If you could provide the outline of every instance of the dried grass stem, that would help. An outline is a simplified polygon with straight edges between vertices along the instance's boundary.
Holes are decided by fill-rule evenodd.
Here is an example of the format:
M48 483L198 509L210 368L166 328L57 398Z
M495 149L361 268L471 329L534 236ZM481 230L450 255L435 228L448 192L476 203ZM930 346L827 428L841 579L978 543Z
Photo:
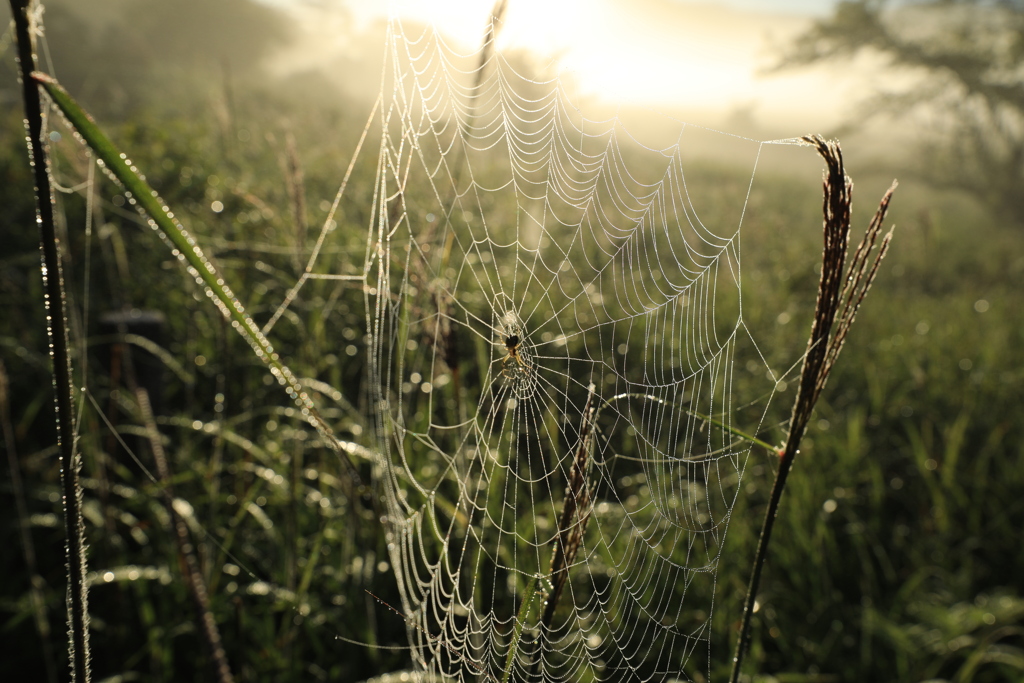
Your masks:
M861 304L877 273L880 262L886 255L892 234L892 229L879 242L878 238L896 185L895 181L883 197L864 237L854 252L849 268L845 267L849 241L853 183L846 174L840 144L815 135L802 138L805 143L816 148L827 167L823 183L823 260L813 323L801 373L798 393L794 403L786 442L780 453L779 468L772 488L759 539L745 601L743 615L732 667L731 683L738 683L743 660L749 644L752 617L760 580L774 523L787 478L816 403L845 341Z

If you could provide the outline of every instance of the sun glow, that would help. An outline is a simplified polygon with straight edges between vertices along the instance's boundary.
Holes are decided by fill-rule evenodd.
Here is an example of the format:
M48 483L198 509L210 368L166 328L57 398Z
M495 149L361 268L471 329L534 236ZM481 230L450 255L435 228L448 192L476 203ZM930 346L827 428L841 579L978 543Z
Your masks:
M847 101L853 78L840 82L821 69L782 74L765 74L780 47L808 24L809 15L769 14L679 0L509 0L496 44L502 53L526 55L541 77L559 76L582 97L614 107L633 106L676 111L692 118L694 111L717 120L737 111L752 113L761 124L820 128L839 119L839 102ZM330 22L324 8L285 4L306 17L305 25L320 38L304 42L305 56L295 56L309 66L326 61L311 56L318 44L326 50L353 49L359 37L390 15L411 22L433 25L458 51L469 52L478 48L494 4L493 0L396 0L380 4L349 0ZM360 73L345 72L348 83L369 77L369 70L359 69Z
M765 24L734 11L716 7L655 0L515 0L509 3L497 43L500 50L525 50L543 65L575 80L580 92L612 102L641 102L649 105L684 104L697 107L717 106L726 101L747 97L753 84L756 58ZM398 0L390 6L395 15L433 24L453 41L468 49L478 44L493 3L488 0L453 0L431 3Z

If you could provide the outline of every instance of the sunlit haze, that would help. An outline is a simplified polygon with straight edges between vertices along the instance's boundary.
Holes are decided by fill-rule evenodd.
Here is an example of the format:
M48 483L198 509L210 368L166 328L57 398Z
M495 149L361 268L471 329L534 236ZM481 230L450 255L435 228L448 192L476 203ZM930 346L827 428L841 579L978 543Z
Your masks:
M841 77L826 67L772 72L781 48L816 16L826 14L834 4L828 0L736 0L726 3L695 3L676 0L510 0L496 46L505 53L526 52L547 76L555 74L568 81L581 96L604 106L650 108L683 116L692 121L716 125L730 124L784 135L835 127L848 112L851 100L865 93L868 69L847 68ZM283 59L281 69L310 69L323 66L350 91L367 93L379 80L370 65L379 65L383 51L380 25L390 12L405 21L434 25L458 49L469 52L479 45L493 0L447 0L443 2L396 0L390 3L349 2L338 4L279 1L275 3L295 13L307 34ZM330 69L340 59L348 68ZM358 63L358 74L349 70Z

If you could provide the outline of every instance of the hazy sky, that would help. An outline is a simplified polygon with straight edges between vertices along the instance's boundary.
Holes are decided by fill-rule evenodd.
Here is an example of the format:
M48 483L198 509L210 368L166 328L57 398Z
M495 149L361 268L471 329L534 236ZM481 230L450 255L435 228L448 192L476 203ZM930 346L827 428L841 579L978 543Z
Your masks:
M721 2L709 4L718 4L744 10L772 13L777 12L810 15L820 15L827 14L836 3L834 0L726 0Z
M835 3L830 0L723 0L702 3L685 0L510 0L498 41L498 50L527 50L550 72L572 80L582 95L612 105L647 107L676 113L713 125L731 116L784 136L834 126L849 112L851 100L865 93L869 69L847 69L841 77L825 68L767 74L781 48L814 18L828 14ZM478 46L494 0L393 0L389 2L268 0L297 12L310 35L284 62L298 68L312 68L344 53L365 63L381 54L357 56L352 51L372 49L373 42L357 36L390 13L435 26L467 52Z

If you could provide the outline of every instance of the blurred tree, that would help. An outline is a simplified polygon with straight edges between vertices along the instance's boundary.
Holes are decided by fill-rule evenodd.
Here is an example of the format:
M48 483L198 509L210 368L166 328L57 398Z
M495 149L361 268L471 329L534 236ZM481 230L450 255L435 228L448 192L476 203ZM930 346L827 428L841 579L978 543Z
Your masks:
M1024 0L925 0L909 3L880 0L846 0L838 4L831 16L816 22L790 45L782 60L781 67L808 65L829 60L848 60L870 51L912 76L903 91L880 92L867 103L867 116L919 114L926 143L921 146L918 169L929 181L940 186L961 188L972 192L994 210L1016 222L1024 223Z

